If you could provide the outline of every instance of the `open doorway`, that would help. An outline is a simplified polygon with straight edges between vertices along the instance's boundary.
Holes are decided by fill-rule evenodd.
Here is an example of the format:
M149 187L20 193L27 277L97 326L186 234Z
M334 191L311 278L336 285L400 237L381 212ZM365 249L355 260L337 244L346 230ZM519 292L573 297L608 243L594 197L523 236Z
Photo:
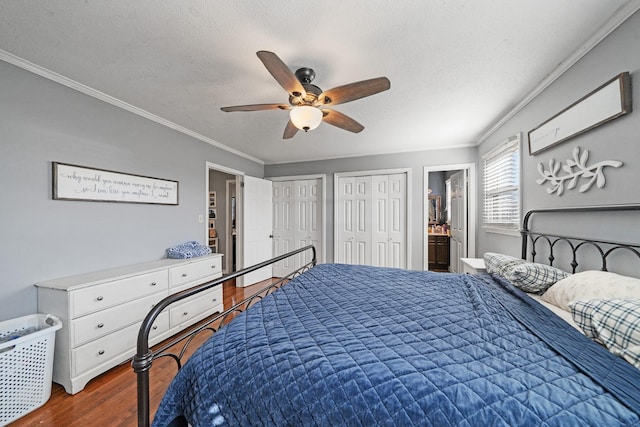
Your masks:
M237 241L239 234L236 221L237 213L236 183L241 182L244 173L211 163L206 162L206 197L208 218L206 222L205 239L212 252L223 254L223 274L228 274L236 270L238 264L238 246Z
M224 261L225 271L230 272L236 271L237 267L237 257L236 253L237 243L237 208L236 179L226 179L226 211L226 220L225 222L226 230L225 234L226 238L225 251L228 255Z
M206 211L209 217L204 227L205 241L219 253L223 253L223 274L232 274L234 267L238 270L272 259L272 242L271 238L272 228L272 181L246 175L242 172L206 161L205 179L206 197ZM272 278L272 267L268 266L254 271L236 279L236 287L243 287ZM228 196L227 181L235 181L235 198ZM235 248L227 249L228 240L235 230ZM233 216L231 223L236 226L231 229L227 226L227 218ZM212 195L215 199L214 207L211 206ZM231 203L236 209L231 210Z
M423 245L424 249L423 270L460 272L459 259L465 257L475 257L476 216L476 180L475 163L459 164L428 166L424 167L424 209L423 214L424 224Z

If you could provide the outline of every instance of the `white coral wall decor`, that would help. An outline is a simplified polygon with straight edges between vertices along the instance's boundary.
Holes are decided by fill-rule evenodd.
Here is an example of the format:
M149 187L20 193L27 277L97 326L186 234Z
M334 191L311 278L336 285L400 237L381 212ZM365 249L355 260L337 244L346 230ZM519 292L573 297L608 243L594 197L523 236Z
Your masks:
M580 186L578 190L581 194L587 191L595 184L599 188L605 187L605 178L603 169L608 166L617 168L622 166L623 162L615 160L606 160L587 166L589 151L585 150L580 156L580 147L576 146L573 150L573 158L566 160L564 165L560 162L556 162L553 158L549 160L549 169L545 171L543 163L538 163L538 172L543 177L536 180L539 185L549 182L547 193L551 194L555 193L560 197L565 189L565 181L569 181L566 185L566 189L570 190L575 188L580 178L588 179L588 181ZM567 175L557 176L561 168Z

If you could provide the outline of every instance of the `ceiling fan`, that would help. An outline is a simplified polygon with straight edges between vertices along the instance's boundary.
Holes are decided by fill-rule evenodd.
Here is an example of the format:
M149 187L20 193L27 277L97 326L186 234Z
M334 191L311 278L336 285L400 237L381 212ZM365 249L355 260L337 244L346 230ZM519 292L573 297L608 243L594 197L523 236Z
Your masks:
M348 116L328 107L348 102L379 93L390 88L390 81L385 76L361 81L341 86L325 91L311 83L315 77L314 69L304 67L297 70L294 74L287 66L275 53L267 51L258 51L257 56L275 79L289 93L289 104L257 104L222 107L221 110L227 112L243 111L282 110L290 110L290 119L284 130L283 139L290 139L300 130L308 131L316 128L323 121L329 124L354 133L361 132L365 127Z

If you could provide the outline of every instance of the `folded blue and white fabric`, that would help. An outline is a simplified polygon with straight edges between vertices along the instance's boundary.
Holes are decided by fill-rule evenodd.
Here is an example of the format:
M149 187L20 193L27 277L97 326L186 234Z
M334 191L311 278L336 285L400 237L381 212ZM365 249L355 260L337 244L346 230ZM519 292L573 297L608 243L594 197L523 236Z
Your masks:
M190 241L171 247L167 249L167 257L174 259L185 259L203 256L211 253L211 249L207 246L203 245L196 241Z

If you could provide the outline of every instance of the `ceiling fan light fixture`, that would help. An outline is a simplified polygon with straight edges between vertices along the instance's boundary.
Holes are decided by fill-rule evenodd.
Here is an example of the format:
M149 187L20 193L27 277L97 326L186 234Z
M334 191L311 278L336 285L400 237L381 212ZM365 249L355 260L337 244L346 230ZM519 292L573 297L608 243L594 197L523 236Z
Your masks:
M303 105L301 106L296 106L290 110L290 118L296 128L306 131L316 129L322 121L323 115L322 111L315 107L307 105Z

